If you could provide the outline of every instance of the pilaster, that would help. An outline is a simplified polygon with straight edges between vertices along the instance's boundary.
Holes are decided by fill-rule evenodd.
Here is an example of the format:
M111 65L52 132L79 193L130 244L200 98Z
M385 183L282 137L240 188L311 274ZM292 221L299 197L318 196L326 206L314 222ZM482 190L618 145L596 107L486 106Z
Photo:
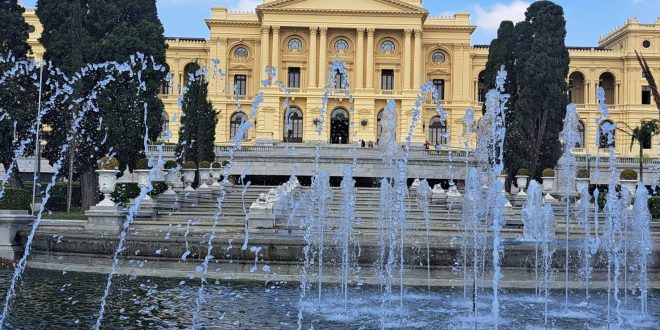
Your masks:
M313 89L317 87L317 42L317 33L318 27L310 27L310 42L308 66L308 88Z
M356 84L355 89L359 90L364 88L364 36L365 28L361 27L357 29L356 40L357 38L357 54L355 74L356 80Z
M374 38L375 28L367 28L367 62L366 66L367 78L366 89L373 90L374 86Z
M320 43L319 50L320 54L319 59L319 86L324 87L327 83L327 72L328 68L327 53L328 52L327 47L328 47L327 40L327 35L328 27L320 27Z
M412 29L404 29L404 38L403 61L403 91L410 91L411 87L411 56L412 50L411 43Z

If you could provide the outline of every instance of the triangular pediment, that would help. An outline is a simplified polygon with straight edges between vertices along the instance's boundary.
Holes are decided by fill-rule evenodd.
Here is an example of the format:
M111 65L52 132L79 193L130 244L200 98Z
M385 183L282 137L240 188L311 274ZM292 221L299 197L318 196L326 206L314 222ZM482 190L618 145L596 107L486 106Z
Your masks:
M429 14L425 8L400 0L275 0L262 4L257 7L257 11L301 11L328 12L386 12L406 14Z

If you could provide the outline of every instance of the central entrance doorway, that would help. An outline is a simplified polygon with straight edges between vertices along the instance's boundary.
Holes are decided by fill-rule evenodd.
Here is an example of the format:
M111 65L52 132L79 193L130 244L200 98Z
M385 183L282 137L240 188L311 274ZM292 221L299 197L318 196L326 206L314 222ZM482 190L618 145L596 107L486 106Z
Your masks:
M340 108L336 108L331 115L331 124L330 139L332 144L349 144L349 114L346 109Z

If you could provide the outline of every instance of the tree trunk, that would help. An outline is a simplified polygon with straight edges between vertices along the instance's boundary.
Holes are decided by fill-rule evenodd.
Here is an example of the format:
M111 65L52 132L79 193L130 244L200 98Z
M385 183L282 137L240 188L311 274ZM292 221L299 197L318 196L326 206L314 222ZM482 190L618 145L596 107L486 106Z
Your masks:
M22 181L20 177L20 169L18 168L18 164L16 163L11 175L8 179L9 187L15 189L19 189L23 187L23 185ZM11 162L4 163L3 161L3 166L5 170L5 174L6 173L10 170L9 167L11 163Z
M86 211L99 202L99 197L98 178L95 172L94 167L90 167L83 170L80 176L81 183L82 205L82 211Z
M643 185L643 145L641 141L640 141L639 160L639 183L640 181Z

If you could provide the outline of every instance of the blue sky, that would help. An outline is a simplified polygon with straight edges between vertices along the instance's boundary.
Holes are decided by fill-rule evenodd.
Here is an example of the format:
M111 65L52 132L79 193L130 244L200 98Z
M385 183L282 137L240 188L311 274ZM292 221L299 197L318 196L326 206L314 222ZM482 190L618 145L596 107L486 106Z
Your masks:
M638 17L642 23L653 23L660 15L660 0L555 0L564 7L567 21L567 46L596 46L599 37L614 28L620 26L629 18ZM494 36L501 20L520 20L524 18L524 11L531 1L527 0L424 0L424 6L434 15L450 15L459 11L471 13L471 22L479 27L473 36L473 44L487 44ZM208 37L208 30L203 20L210 15L210 6L224 6L238 10L252 10L262 0L158 0L159 15L165 27L167 36L191 37ZM35 7L37 0L23 0L24 4L29 7Z

